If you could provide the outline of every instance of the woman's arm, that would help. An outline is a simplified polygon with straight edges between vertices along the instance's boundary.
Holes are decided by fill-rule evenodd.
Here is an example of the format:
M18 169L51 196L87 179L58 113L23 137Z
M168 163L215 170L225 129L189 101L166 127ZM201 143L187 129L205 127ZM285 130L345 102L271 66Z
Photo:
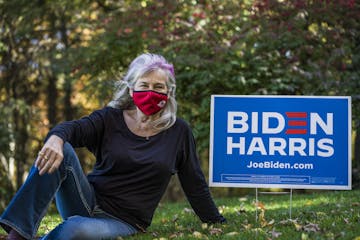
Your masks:
M219 212L212 198L207 184L203 173L200 167L199 161L197 156L195 142L190 128L188 128L184 142L183 152L182 156L183 156L182 162L179 168L178 177L179 175L180 182L190 204L196 213L203 222L209 222L213 223L220 222L225 222L226 220Z
M38 168L40 175L47 173L53 173L60 165L63 159L63 143L68 142L74 147L87 147L91 150L95 151L96 147L99 142L104 130L105 125L104 122L104 116L107 109L102 109L96 111L89 115L78 120L62 122L53 128L47 135L44 145L40 151L34 165Z
M103 134L105 127L105 116L109 108L104 108L99 110L95 111L89 115L77 120L63 122L55 126L48 134L47 139L52 135L56 135L61 138L65 142L69 142L74 148L79 147L86 147L92 150L98 143Z

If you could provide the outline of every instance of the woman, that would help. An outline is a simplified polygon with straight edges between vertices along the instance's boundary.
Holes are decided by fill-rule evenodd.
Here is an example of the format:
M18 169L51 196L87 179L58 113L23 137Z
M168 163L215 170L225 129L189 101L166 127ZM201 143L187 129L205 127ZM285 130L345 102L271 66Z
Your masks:
M222 222L226 221L219 213L212 199L197 158L194 139L190 128L183 120L176 118L175 79L173 67L162 56L153 54L143 54L133 60L113 99L108 106L95 112L79 120L63 122L50 131L26 181L0 218L0 224L9 234L7 239L31 239L35 238L39 224L54 196L58 210L64 221L42 239L106 239L130 235L144 231L150 224L155 210L173 174L177 173L185 193L196 214L205 222ZM73 147L87 147L96 157L96 162L92 172L86 177L83 172Z

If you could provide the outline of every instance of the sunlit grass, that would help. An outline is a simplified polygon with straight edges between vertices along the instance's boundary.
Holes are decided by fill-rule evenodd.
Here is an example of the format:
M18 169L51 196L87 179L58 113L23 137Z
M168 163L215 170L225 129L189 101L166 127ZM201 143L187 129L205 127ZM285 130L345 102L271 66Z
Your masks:
M258 195L259 204L256 210L255 194L241 197L216 199L216 203L220 211L227 219L227 223L223 225L219 224L214 225L201 223L187 202L175 203L165 203L160 205L155 213L152 225L148 229L146 234L141 233L126 239L155 239L159 240L172 239L274 239L347 239L353 240L360 236L360 191L323 191L311 194L294 193L292 198L291 219L290 218L290 200L289 195ZM43 235L55 227L61 220L58 214L50 214L43 219L39 231L39 235Z

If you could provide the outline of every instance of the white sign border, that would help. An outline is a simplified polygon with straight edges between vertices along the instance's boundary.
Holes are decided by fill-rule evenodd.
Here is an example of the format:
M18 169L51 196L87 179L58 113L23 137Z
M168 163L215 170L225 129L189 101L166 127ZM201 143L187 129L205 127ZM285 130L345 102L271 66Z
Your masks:
M247 188L271 188L294 189L313 189L336 190L352 190L352 153L351 146L352 124L352 119L351 96L320 96L286 95L221 95L217 94L215 95L211 95L210 124L210 131L209 154L209 187L224 187ZM213 182L213 145L214 123L214 115L215 99L216 97L233 98L303 98L326 99L346 99L348 102L348 143L348 185L344 186L328 185L305 185L297 184L299 185L283 184L260 184L238 183L225 183Z

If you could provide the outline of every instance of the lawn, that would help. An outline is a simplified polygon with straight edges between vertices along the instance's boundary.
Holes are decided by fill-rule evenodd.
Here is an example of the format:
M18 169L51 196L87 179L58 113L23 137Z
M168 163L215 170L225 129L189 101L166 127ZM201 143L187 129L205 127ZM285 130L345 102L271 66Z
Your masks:
M160 205L155 214L152 225L148 228L148 232L125 238L130 240L139 239L163 240L168 239L271 239L299 239L303 240L312 239L343 239L360 240L360 190L350 191L319 191L315 193L307 194L294 193L292 203L292 219L289 218L289 195L259 195L259 203L255 205L255 196L251 195L235 198L218 198L216 202L221 212L227 219L227 224L217 224L213 225L201 223L194 214L191 208L186 202L176 203L165 203ZM42 235L50 230L60 222L60 217L56 214L49 214L43 220L39 230L39 235ZM258 210L256 215L256 205Z

